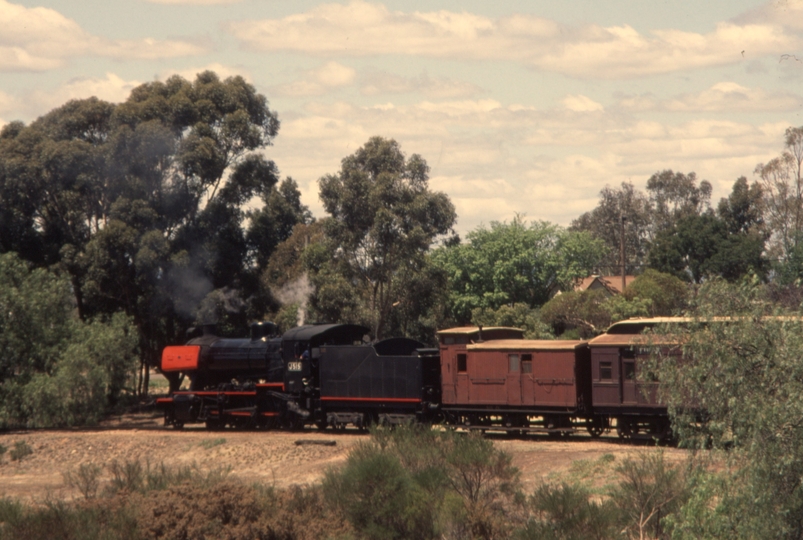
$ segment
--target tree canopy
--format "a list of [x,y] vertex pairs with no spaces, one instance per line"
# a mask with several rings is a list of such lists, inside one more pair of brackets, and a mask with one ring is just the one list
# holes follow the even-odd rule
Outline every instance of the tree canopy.
[[441,247],[433,255],[434,262],[447,273],[449,280],[448,309],[453,319],[460,324],[470,323],[474,309],[496,310],[503,306],[522,303],[531,308],[538,307],[548,300],[551,293],[560,288],[571,288],[575,279],[587,276],[599,265],[606,252],[603,242],[584,232],[571,232],[545,222],[534,222],[528,225],[521,216],[517,216],[511,223],[492,222],[490,227],[481,226],[468,234],[466,243]]
[[732,281],[750,273],[764,277],[769,266],[764,254],[766,236],[760,214],[762,192],[758,184],[749,185],[743,176],[735,182],[730,197],[721,199],[717,212],[709,211],[702,214],[690,214],[682,217],[672,226],[658,234],[649,254],[650,267],[699,283],[706,278],[721,277]]
[[655,330],[682,344],[681,351],[662,350],[653,360],[652,372],[658,376],[662,386],[662,398],[669,406],[681,445],[725,451],[711,456],[728,466],[726,474],[705,473],[692,484],[693,496],[676,520],[683,538],[768,538],[800,538],[803,533],[803,500],[799,481],[803,473],[803,439],[801,398],[803,376],[800,359],[803,352],[802,319],[778,307],[755,279],[733,284],[717,279],[704,284],[690,306],[691,321],[683,327],[669,326]]
[[[275,247],[289,235],[294,224],[311,219],[291,178],[278,185],[278,169],[261,152],[278,133],[279,121],[263,96],[240,76],[221,80],[212,72],[202,72],[191,82],[178,76],[136,87],[125,102],[115,105],[93,98],[71,101],[27,125],[15,121],[0,131],[0,252],[13,251],[40,267],[56,267],[68,276],[79,315],[83,319],[122,311],[132,317],[138,330],[143,361],[154,366],[164,345],[175,340],[183,329],[201,315],[197,307],[207,294],[235,296],[243,307],[233,325],[244,324],[247,314],[246,298],[254,304],[252,314],[276,303],[259,288],[257,264],[265,264]],[[244,206],[257,196],[264,206],[247,213]]]
[[14,253],[0,254],[0,427],[40,427],[82,425],[99,421],[117,402],[124,390],[131,391],[134,380],[137,340],[129,319],[122,314],[117,314],[107,321],[82,322],[74,315],[69,282],[44,269],[32,269]]
[[[369,323],[375,337],[384,336],[391,320],[393,308],[410,308],[410,292],[417,288],[430,289],[431,283],[427,253],[434,241],[450,232],[456,218],[454,207],[446,194],[430,191],[428,185],[429,168],[425,160],[416,153],[406,158],[396,140],[373,137],[353,154],[343,159],[339,173],[326,175],[319,180],[321,201],[330,217],[324,223],[329,260],[319,269],[314,280],[318,288],[313,304],[323,312],[335,306],[345,294],[355,299],[360,305],[362,316]],[[342,314],[346,310],[337,308],[330,315]]]

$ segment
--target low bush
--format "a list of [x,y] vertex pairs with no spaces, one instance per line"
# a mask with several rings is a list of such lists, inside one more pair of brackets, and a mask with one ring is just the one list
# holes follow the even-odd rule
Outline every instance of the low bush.
[[12,461],[19,461],[32,454],[33,450],[27,442],[23,440],[18,440],[14,445],[12,449],[10,450],[9,455]]
[[507,538],[515,525],[520,512],[516,508],[524,499],[520,492],[518,470],[512,466],[510,456],[494,448],[492,442],[475,435],[433,431],[414,426],[387,430],[374,430],[370,441],[359,445],[351,452],[344,467],[328,471],[323,483],[323,491],[328,502],[345,517],[361,538],[393,539],[398,538]]
[[83,463],[76,469],[63,473],[64,484],[68,487],[78,490],[85,499],[93,499],[96,495],[99,487],[100,477],[102,470],[101,466],[91,463]]

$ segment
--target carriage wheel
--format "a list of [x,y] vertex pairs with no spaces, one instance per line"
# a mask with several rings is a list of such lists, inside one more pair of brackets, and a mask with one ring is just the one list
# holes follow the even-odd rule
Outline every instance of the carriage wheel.
[[623,418],[617,418],[617,433],[620,438],[625,439],[629,439],[638,432],[638,426],[631,421]]
[[596,416],[594,416],[586,420],[586,428],[589,434],[593,438],[599,438],[606,430],[607,426],[604,418]]

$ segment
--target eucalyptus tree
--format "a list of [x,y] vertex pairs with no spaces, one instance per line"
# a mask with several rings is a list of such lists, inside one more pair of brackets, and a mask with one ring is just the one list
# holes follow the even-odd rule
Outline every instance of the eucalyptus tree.
[[[264,97],[240,76],[221,80],[212,72],[202,72],[191,82],[178,76],[137,86],[125,102],[115,105],[94,98],[70,101],[26,126],[16,121],[4,127],[0,136],[0,190],[4,203],[0,212],[0,250],[15,251],[39,265],[56,266],[68,274],[80,316],[108,315],[121,310],[132,316],[139,330],[143,359],[154,365],[165,340],[174,340],[181,327],[190,323],[200,300],[211,291],[228,287],[238,291],[258,283],[256,270],[250,264],[264,248],[256,238],[249,239],[244,228],[246,204],[258,195],[267,205],[277,191],[278,170],[262,153],[278,133],[279,121]],[[292,184],[278,194],[293,198]]]
[[768,162],[758,164],[754,172],[759,176],[762,189],[765,221],[771,234],[767,247],[769,257],[776,262],[776,272],[783,283],[795,283],[803,277],[803,126],[786,128],[784,142],[784,149],[781,154]]
[[[652,208],[649,198],[632,184],[623,182],[620,188],[604,187],[600,192],[600,200],[596,208],[581,215],[571,223],[570,230],[587,232],[604,241],[609,251],[601,273],[619,273],[621,268],[620,253],[622,230],[624,230],[625,255],[628,272],[632,272],[644,263],[652,236]],[[622,217],[626,218],[624,227],[622,227]]]
[[758,184],[748,185],[746,178],[740,177],[734,184],[731,194],[720,201],[717,212],[710,210],[700,215],[690,214],[682,217],[673,225],[658,234],[650,250],[649,263],[652,268],[698,283],[712,277],[721,277],[733,281],[749,273],[764,277],[770,267],[763,250],[768,237],[762,216],[762,190]]
[[[340,283],[340,289],[353,291],[354,298],[360,298],[362,318],[369,323],[375,337],[384,336],[392,317],[391,311],[404,303],[410,317],[424,310],[428,302],[428,298],[410,296],[412,283],[427,275],[427,252],[436,240],[449,232],[456,219],[455,209],[446,194],[430,191],[428,184],[429,167],[424,159],[416,153],[406,158],[396,140],[373,137],[352,155],[343,159],[339,173],[326,175],[319,180],[321,201],[330,218],[324,221],[330,260],[318,275],[318,285],[323,285],[322,280],[325,275]],[[320,287],[314,300],[319,309],[326,309]]]

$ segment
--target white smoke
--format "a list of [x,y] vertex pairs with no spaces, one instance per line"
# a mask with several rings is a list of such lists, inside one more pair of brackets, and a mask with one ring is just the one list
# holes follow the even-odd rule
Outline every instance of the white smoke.
[[313,293],[314,288],[311,284],[307,273],[306,272],[298,278],[285,284],[280,288],[270,289],[275,298],[280,301],[283,305],[294,304],[298,304],[298,317],[297,322],[298,326],[302,326],[305,320],[309,296]]
[[211,291],[200,303],[197,308],[195,317],[198,324],[210,323],[214,323],[218,321],[224,313],[237,313],[245,307],[245,302],[242,300],[240,291],[225,286],[224,288]]

